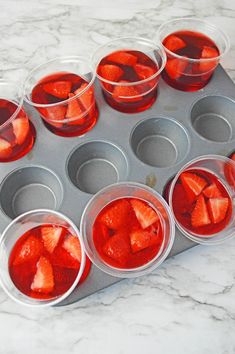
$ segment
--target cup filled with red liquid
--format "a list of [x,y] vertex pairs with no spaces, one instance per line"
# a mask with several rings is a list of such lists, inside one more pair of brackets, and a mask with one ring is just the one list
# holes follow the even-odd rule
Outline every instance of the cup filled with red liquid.
[[181,18],[167,21],[159,27],[158,36],[163,45],[167,55],[167,62],[164,70],[162,74],[163,79],[171,86],[179,90],[186,91],[197,91],[204,87],[210,80],[215,70],[221,59],[227,52],[230,46],[228,38],[222,30],[211,24],[203,20],[195,18]]
[[52,133],[66,137],[79,136],[84,134],[94,127],[98,118],[98,109],[95,102],[94,87],[95,74],[87,58],[79,56],[64,57],[51,60],[43,64],[32,70],[27,79],[25,85],[25,100],[37,109],[45,125]]
[[88,274],[90,265],[90,261],[86,262],[86,258],[83,243],[80,237],[79,231],[72,221],[62,214],[51,210],[38,209],[21,215],[11,222],[2,234],[0,242],[0,281],[4,290],[14,300],[24,305],[40,307],[54,305],[60,302],[68,296],[81,281],[83,281]]
[[176,224],[185,236],[198,243],[205,244],[218,244],[234,236],[235,236],[234,202],[235,194],[235,185],[234,181],[235,171],[235,162],[226,157],[214,155],[205,155],[197,158],[187,163],[177,174],[171,183],[169,189],[169,204],[174,216]]
[[32,148],[34,144],[36,136],[36,132],[32,122],[30,120],[23,107],[23,99],[22,90],[16,83],[0,80],[0,162],[10,162],[19,159],[28,153]]
[[157,88],[160,75],[165,65],[166,60],[166,56],[161,46],[147,39],[130,37],[116,39],[111,41],[97,49],[92,58],[105,100],[112,108],[125,113],[135,113],[143,111],[151,107],[155,101],[157,96]]
[[171,249],[174,241],[175,229],[175,224],[168,205],[165,201],[157,192],[146,186],[138,183],[130,182],[121,182],[104,188],[91,199],[84,210],[81,221],[81,233],[87,254],[93,263],[103,271],[111,275],[118,277],[135,277],[146,274],[156,268],[165,260]]

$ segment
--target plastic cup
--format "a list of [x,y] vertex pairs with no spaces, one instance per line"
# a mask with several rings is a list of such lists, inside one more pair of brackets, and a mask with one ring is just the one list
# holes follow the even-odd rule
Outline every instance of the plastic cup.
[[[190,161],[185,165],[181,168],[172,181],[169,188],[169,204],[177,226],[182,233],[188,238],[193,241],[200,244],[210,245],[214,245],[219,244],[235,236],[234,200],[235,198],[235,161],[223,156],[215,155],[205,155],[194,159]],[[207,234],[200,234],[196,233],[182,225],[177,218],[175,214],[175,207],[173,201],[173,195],[175,186],[179,179],[180,175],[184,172],[190,172],[191,170],[195,171],[195,170],[208,172],[217,178],[222,184],[225,188],[231,200],[232,206],[232,214],[229,221],[221,231],[213,233]]]
[[[77,228],[73,222],[66,216],[58,212],[45,209],[39,209],[24,213],[12,221],[3,232],[0,241],[0,282],[5,292],[15,301],[21,304],[34,307],[42,307],[51,306],[59,303],[69,296],[75,288],[82,276],[85,265],[85,257],[84,246]],[[52,299],[37,299],[29,297],[22,293],[18,289],[14,284],[9,274],[9,267],[8,262],[11,251],[17,241],[24,233],[33,228],[45,224],[49,224],[67,227],[73,235],[78,237],[81,245],[81,263],[79,271],[73,285],[62,295]]]
[[[228,51],[230,47],[230,42],[226,34],[221,30],[212,24],[200,19],[194,18],[180,18],[172,20],[163,23],[158,30],[157,39],[163,42],[166,37],[175,32],[182,31],[187,31],[198,32],[210,38],[215,43],[219,50],[220,55],[212,58],[202,58],[198,59],[190,58],[186,53],[185,56],[178,55],[164,46],[167,57],[167,63],[163,72],[162,77],[170,86],[183,91],[195,91],[204,87],[210,80],[215,70],[221,59]],[[170,75],[170,65],[173,71],[173,75]]]
[[[108,186],[97,193],[88,203],[83,213],[80,226],[81,230],[81,235],[84,242],[86,253],[93,263],[104,272],[113,276],[127,278],[137,277],[149,273],[159,266],[167,257],[173,245],[175,234],[175,224],[168,205],[162,197],[154,190],[142,184],[131,182],[123,182]],[[102,260],[97,251],[94,244],[92,231],[95,220],[98,215],[103,208],[112,201],[121,198],[138,198],[147,202],[151,207],[157,211],[162,223],[164,234],[162,245],[157,255],[150,261],[142,266],[131,269],[126,269],[113,267]]]
[[151,107],[155,101],[157,96],[157,88],[159,79],[166,62],[166,55],[161,45],[153,42],[153,41],[143,38],[133,37],[124,37],[115,39],[100,47],[96,50],[92,57],[93,64],[97,73],[97,68],[102,59],[114,52],[122,50],[133,51],[137,51],[145,54],[157,65],[157,69],[154,74],[147,78],[132,82],[123,82],[123,79],[119,82],[108,80],[96,73],[99,80],[105,100],[112,108],[125,113],[135,113],[143,111]]
[[[69,57],[62,57],[51,60],[37,67],[30,72],[25,82],[25,101],[34,107],[39,113],[46,127],[55,134],[66,137],[80,136],[84,134],[94,127],[98,118],[98,111],[95,99],[94,86],[95,74],[88,58],[80,56],[73,56]],[[86,81],[87,85],[77,93],[71,92],[71,97],[64,99],[62,99],[54,103],[34,102],[32,96],[32,90],[40,81],[54,74],[62,74],[62,79],[58,77],[58,80],[63,80],[63,74],[75,74],[81,77]],[[75,104],[78,108],[75,114],[71,116],[68,112],[68,107]]]
[[23,107],[23,97],[22,88],[15,83],[3,80],[0,80],[0,162],[8,162],[20,159],[22,157],[28,153],[33,147],[36,135],[35,129],[32,123],[29,119]]

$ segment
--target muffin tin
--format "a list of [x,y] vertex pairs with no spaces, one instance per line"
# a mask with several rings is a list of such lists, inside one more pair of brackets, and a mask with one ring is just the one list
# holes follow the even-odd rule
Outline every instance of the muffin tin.
[[[153,106],[146,111],[135,114],[125,114],[114,110],[105,103],[99,86],[96,82],[96,98],[100,113],[98,122],[92,130],[82,137],[64,138],[53,134],[45,127],[36,110],[29,106],[25,107],[31,118],[37,130],[37,137],[35,145],[29,154],[17,161],[1,164],[0,175],[1,182],[0,191],[0,233],[6,227],[13,218],[28,210],[40,208],[48,208],[58,210],[68,216],[79,226],[80,219],[85,206],[89,199],[104,186],[120,181],[134,181],[146,184],[155,189],[162,194],[167,183],[186,162],[197,156],[211,153],[215,154],[228,155],[235,147],[235,121],[234,117],[235,107],[235,86],[222,67],[218,66],[210,83],[203,89],[197,92],[182,92],[169,87],[164,81],[160,80],[157,99]],[[120,280],[104,273],[93,265],[90,274],[84,283],[59,305],[68,305],[81,299]],[[183,236],[177,229],[175,242],[169,256],[175,255],[196,245]]]

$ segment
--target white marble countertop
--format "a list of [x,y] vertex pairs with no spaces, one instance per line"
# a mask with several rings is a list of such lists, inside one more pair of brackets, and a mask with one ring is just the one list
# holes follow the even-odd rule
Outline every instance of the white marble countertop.
[[[0,354],[31,353],[52,353],[121,354],[128,353],[143,354],[169,353],[180,354],[231,354],[235,352],[235,239],[231,242],[214,248],[199,246],[165,262],[163,266],[152,274],[138,279],[124,281],[66,308],[53,308],[42,310],[35,310],[22,307],[14,303],[0,290]],[[108,0],[39,0],[1,0],[0,25],[0,77],[22,78],[29,69],[45,60],[59,55],[88,54],[97,46],[114,37],[128,34],[153,37],[159,24],[172,17],[189,16],[200,16],[223,28],[230,36],[232,47],[223,64],[235,81],[235,0],[118,0],[114,1]]]

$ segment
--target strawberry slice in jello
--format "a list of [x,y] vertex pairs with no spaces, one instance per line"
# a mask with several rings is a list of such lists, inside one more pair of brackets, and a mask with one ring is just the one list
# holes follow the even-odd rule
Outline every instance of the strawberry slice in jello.
[[211,224],[211,222],[207,208],[207,207],[204,196],[202,195],[200,195],[197,200],[195,206],[195,207],[191,215],[191,223],[193,227],[198,227],[205,226]]
[[[215,58],[219,56],[219,52],[215,48],[207,46],[204,46],[201,55],[201,59],[210,59]],[[203,72],[208,72],[215,69],[216,65],[218,64],[218,60],[212,60],[204,61],[202,60],[199,65],[199,69]]]
[[161,240],[158,234],[159,233],[151,232],[149,229],[148,231],[146,230],[139,229],[130,233],[130,239],[131,249],[133,253],[135,253],[154,245],[158,244]]
[[[78,98],[83,108],[86,112],[90,110],[92,106],[93,105],[95,104],[94,93],[94,88],[92,87],[90,87],[87,91],[83,92]],[[88,83],[84,83],[73,93],[76,95],[81,93],[88,85]]]
[[100,66],[100,67],[98,72],[100,76],[105,79],[111,81],[117,81],[120,79],[124,72],[121,68],[116,65],[107,64]]
[[44,246],[49,253],[53,253],[54,250],[58,244],[63,231],[64,230],[60,227],[54,226],[46,226],[41,228],[41,233]]
[[79,240],[76,236],[72,235],[68,235],[65,239],[62,246],[74,259],[80,263],[81,263],[82,254],[81,249],[80,241]]
[[141,64],[137,64],[134,66],[134,70],[135,70],[137,74],[140,79],[140,80],[144,80],[152,76],[156,73],[157,69],[157,67],[155,71],[152,67]]
[[24,117],[20,118],[18,118],[13,121],[12,124],[13,128],[13,132],[15,136],[16,140],[16,143],[20,145],[23,144],[29,132],[29,127],[30,129],[28,118]]
[[[142,98],[142,97],[140,93],[135,86],[136,85],[118,85],[114,87],[114,88],[112,96],[116,101],[125,102],[136,102],[141,100]],[[124,80],[122,80],[118,83],[122,83],[124,84],[129,83],[131,82]]]
[[209,199],[208,204],[208,209],[210,213],[212,222],[214,223],[218,223],[224,220],[225,219],[229,204],[229,200],[230,199],[221,197],[219,198],[213,198]]
[[39,110],[43,117],[45,117],[46,120],[48,120],[48,123],[58,128],[62,127],[64,123],[63,122],[63,121],[65,118],[66,113],[67,109],[63,104],[59,105],[51,106],[47,108],[39,108]]
[[50,93],[49,94],[61,99],[65,99],[69,97],[68,96],[71,90],[72,84],[70,81],[57,81],[53,82],[50,82],[43,85],[43,88],[46,93]]
[[53,269],[51,264],[47,258],[43,256],[41,256],[37,264],[37,271],[34,277],[32,285],[31,284],[31,289],[35,292],[39,293],[48,294],[52,292],[54,288],[54,282]]
[[104,246],[103,249],[104,254],[113,259],[122,265],[124,265],[127,261],[131,251],[130,248],[130,244],[128,238],[128,237],[125,233],[119,232],[112,236],[111,236]]
[[184,172],[180,175],[180,179],[183,186],[185,190],[187,195],[190,202],[193,202],[197,196],[201,195],[200,194],[207,185],[207,183],[205,179],[194,173],[186,172]]
[[43,246],[40,240],[40,239],[35,236],[29,236],[24,242],[17,253],[16,254],[12,264],[17,265],[23,264],[23,263],[35,260],[36,262],[38,258],[39,258],[42,251]]
[[126,51],[117,51],[115,52],[114,52],[109,55],[108,54],[107,60],[112,62],[124,65],[134,66],[137,62],[137,58],[135,55],[131,54]]
[[11,142],[10,144],[7,140],[0,138],[0,159],[6,159],[11,155],[12,151],[12,147]]
[[152,207],[149,206],[144,202],[138,199],[131,199],[131,205],[140,224],[143,229],[145,229],[147,228],[159,220],[159,218],[158,214],[154,211]]
[[214,198],[221,197],[222,195],[219,189],[215,183],[213,183],[207,187],[203,190],[203,194],[208,198]]
[[129,202],[127,200],[122,199],[118,200],[111,206],[103,212],[99,220],[109,228],[114,229],[118,229],[121,227],[125,227],[129,221],[129,216],[131,211],[131,207]]
[[165,69],[165,70],[170,78],[176,80],[174,79],[179,79],[185,72],[185,70],[188,64],[187,58],[182,58],[184,59],[169,59],[166,64]]
[[[84,124],[85,120],[84,113],[80,106],[80,105],[77,99],[76,98],[71,100],[68,103],[68,105],[65,118],[68,119],[69,119],[66,123],[69,125],[80,125]],[[71,93],[70,95],[69,93],[69,98],[72,98],[76,95]]]
[[168,50],[172,52],[176,52],[176,51],[185,47],[186,45],[186,44],[182,39],[175,35],[171,35],[164,41],[164,45]]

